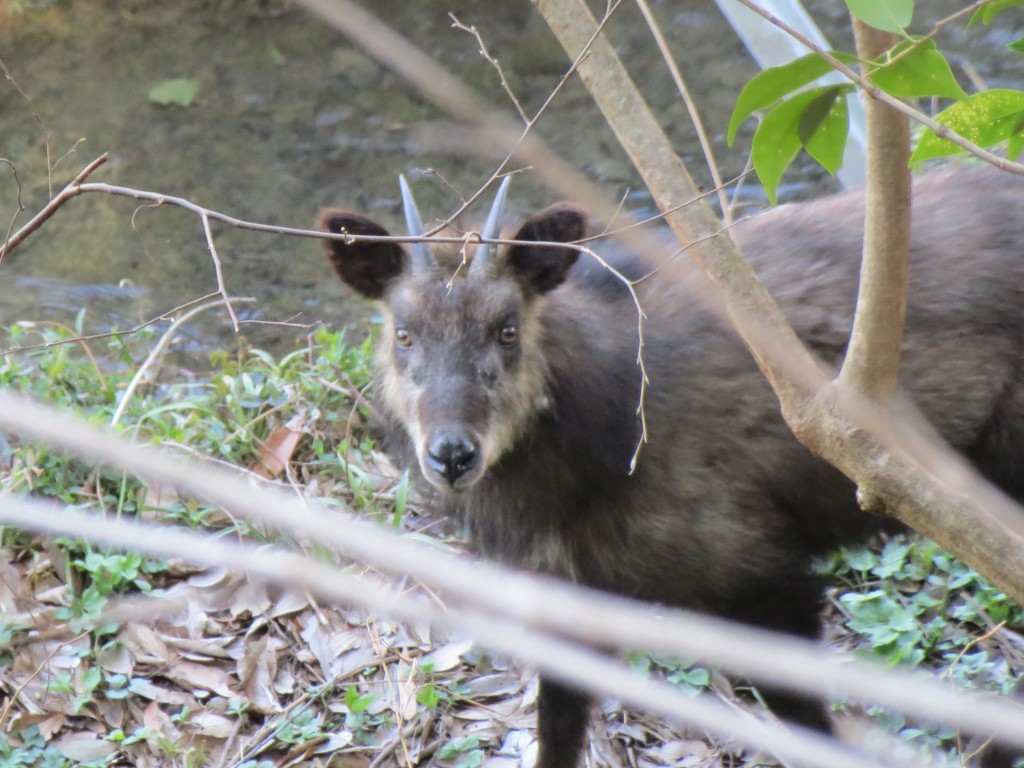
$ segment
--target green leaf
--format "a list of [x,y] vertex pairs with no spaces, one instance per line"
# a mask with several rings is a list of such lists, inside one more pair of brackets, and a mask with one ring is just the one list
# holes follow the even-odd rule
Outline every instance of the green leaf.
[[1024,5],[1024,0],[993,0],[976,10],[966,27],[969,28],[979,21],[985,24],[990,23],[993,18],[1000,13],[1008,9],[1022,5]]
[[267,55],[273,64],[280,66],[285,64],[288,60],[281,51],[273,44],[268,44],[266,47],[266,51]]
[[[1019,133],[1024,125],[1024,92],[1007,89],[994,89],[973,95],[953,105],[937,115],[935,120],[969,141],[981,147],[990,147]],[[964,153],[960,147],[928,130],[922,136],[910,159],[911,166],[933,158]]]
[[910,24],[913,15],[914,5],[913,0],[845,0],[851,14],[866,24],[881,30],[899,34]]
[[842,551],[843,556],[850,567],[861,572],[866,572],[872,569],[879,561],[879,557],[877,553],[865,546],[851,548],[844,548]]
[[1018,39],[1004,46],[1011,51],[1018,53],[1024,53],[1024,38],[1018,38]]
[[174,79],[164,80],[150,89],[148,97],[151,102],[164,106],[177,106],[186,107],[192,104],[198,91],[199,85],[198,80],[191,78]]
[[437,755],[440,760],[451,760],[461,755],[464,755],[473,751],[480,745],[480,737],[474,733],[469,735],[446,743],[439,749]]
[[1011,160],[1017,160],[1024,149],[1024,131],[1016,133],[1009,138],[1007,148],[1007,157]]
[[845,127],[841,132],[835,122],[845,113],[845,108],[835,108],[833,102],[844,97],[853,86],[839,85],[808,90],[795,95],[770,111],[762,121],[755,133],[752,146],[752,161],[770,202],[775,203],[777,186],[784,172],[805,145],[812,144],[816,153],[832,163],[834,147],[841,137],[845,143]]
[[942,97],[958,99],[966,98],[967,94],[958,84],[946,59],[936,48],[933,40],[907,41],[900,44],[893,52],[894,61],[874,71],[868,79],[889,94],[898,98],[915,98]]
[[429,709],[436,708],[440,700],[440,696],[433,683],[429,683],[417,692],[416,697],[417,702]]
[[798,125],[798,131],[801,140],[808,153],[833,176],[841,166],[848,135],[849,119],[845,86],[835,86],[822,91],[820,96],[812,101],[801,116]]
[[355,713],[359,713],[364,712],[377,696],[370,694],[360,695],[356,686],[348,686],[345,691],[345,703],[350,712]]
[[822,58],[812,53],[780,66],[767,68],[750,80],[740,93],[730,121],[727,136],[727,143],[731,146],[740,125],[754,112],[771,106],[790,93],[799,89],[831,71],[831,67]]
[[688,686],[692,688],[705,688],[710,686],[711,680],[710,674],[706,669],[697,667],[697,668],[677,670],[667,677],[668,681],[674,684]]

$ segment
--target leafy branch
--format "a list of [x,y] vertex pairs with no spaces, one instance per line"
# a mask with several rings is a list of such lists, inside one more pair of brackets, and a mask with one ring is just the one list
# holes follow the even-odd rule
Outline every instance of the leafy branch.
[[[847,137],[845,100],[856,85],[868,99],[878,101],[923,125],[927,130],[911,160],[912,166],[931,158],[966,152],[1004,170],[1024,174],[1024,166],[986,149],[1007,140],[1011,158],[1024,148],[1024,92],[1001,89],[967,95],[956,81],[947,62],[929,37],[910,38],[896,22],[884,26],[893,34],[889,46],[859,58],[839,51],[827,51],[751,0],[738,1],[807,47],[812,53],[781,66],[766,69],[747,84],[740,96],[729,125],[728,140],[731,145],[741,124],[758,110],[766,113],[755,132],[752,157],[770,200],[775,201],[775,191],[784,171],[803,148],[832,174],[841,162]],[[902,100],[921,98],[950,98],[956,102],[933,118]],[[877,10],[904,3],[850,3],[852,8],[879,24]],[[832,70],[841,73],[850,83],[800,90]],[[977,16],[1000,2],[974,3],[975,17],[989,20],[991,16]],[[889,9],[883,16],[909,23],[909,19]],[[859,60],[866,70],[860,74],[852,68]],[[894,27],[906,37],[897,38]]]

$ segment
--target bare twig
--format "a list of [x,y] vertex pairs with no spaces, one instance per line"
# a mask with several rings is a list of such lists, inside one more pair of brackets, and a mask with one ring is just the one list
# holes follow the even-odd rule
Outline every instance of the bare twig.
[[[14,78],[2,58],[0,58],[0,69],[7,80],[27,104],[33,119],[39,127],[45,138],[48,189],[50,198],[53,196],[53,186],[51,157],[50,134],[36,110],[32,101]],[[4,252],[0,251],[0,261]]]
[[[119,402],[110,422],[111,426],[116,426],[120,420],[129,402],[151,367],[164,353],[179,329],[192,318],[202,312],[222,304],[222,299],[195,306],[174,320],[140,366],[122,394]],[[245,302],[250,302],[255,300],[250,298],[238,298],[234,301]],[[161,318],[165,318],[171,313],[166,313]]]
[[453,28],[468,33],[476,39],[481,56],[494,67],[499,77],[500,83],[525,124],[529,125],[531,121],[509,84],[500,63],[489,53],[480,33],[475,26],[467,26],[458,19],[453,12],[449,12],[449,18],[451,19]]
[[81,182],[90,174],[107,161],[109,155],[105,153],[91,162],[56,196],[52,196],[49,202],[28,222],[24,225],[13,235],[8,238],[0,252],[0,261],[23,241],[26,237],[34,232],[47,220],[51,217],[56,210],[73,197],[81,193]]
[[230,317],[234,331],[237,333],[239,329],[239,322],[231,303],[225,284],[220,260],[216,249],[210,224],[210,218],[209,214],[204,212],[201,216],[204,232],[213,263],[219,292],[222,297],[224,305]]
[[[586,243],[611,237],[618,237],[628,232],[659,221],[663,221],[670,215],[691,206],[699,203],[712,195],[716,195],[730,186],[739,184],[753,169],[746,169],[744,173],[727,182],[723,186],[703,191],[695,197],[675,206],[669,208],[645,219],[640,219],[612,229],[606,229],[599,234],[586,237],[578,242]],[[728,222],[720,231],[730,230],[736,222]],[[684,246],[681,250],[676,252],[673,257],[686,250],[689,246]]]
[[[586,178],[533,134],[532,127],[575,72],[580,59],[586,56],[586,51],[581,52],[526,127],[521,129],[518,121],[504,116],[441,66],[431,57],[376,18],[363,7],[349,0],[297,0],[299,4],[351,39],[382,64],[397,72],[414,84],[428,97],[458,119],[478,128],[478,132],[494,146],[496,154],[506,155],[492,176],[451,218],[456,218],[478,199],[505,171],[510,162],[516,161],[532,167],[542,180],[565,195],[577,200],[600,216],[607,218],[612,209]],[[614,0],[595,33],[596,37],[623,0]]]
[[324,321],[316,320],[306,323],[296,322],[296,318],[300,317],[303,313],[299,312],[284,320],[270,320],[252,319],[240,320],[240,325],[262,325],[309,330],[321,326]]
[[718,196],[723,218],[727,226],[732,223],[733,216],[710,141],[695,102],[683,78],[676,61],[646,0],[636,0],[638,6],[656,43],[691,119]]
[[66,152],[55,160],[52,165],[52,170],[56,170],[59,165],[66,159],[74,155],[79,145],[85,142],[86,138],[78,138]]
[[[134,335],[145,328],[153,324],[167,319],[178,312],[205,301],[218,294],[209,294],[185,303],[129,329],[113,331],[74,337],[51,342],[9,348],[5,350],[0,350],[0,359],[11,355],[20,353],[70,344],[81,343],[100,339]],[[243,299],[248,302],[252,299]]]
[[9,698],[0,713],[0,729],[6,730],[6,723],[11,711],[22,691],[30,684],[32,680],[40,676],[46,668],[63,648],[87,636],[87,632],[55,646],[31,674],[23,679],[15,690],[11,692]]
[[13,175],[17,189],[16,208],[6,231],[4,240],[4,244],[0,249],[0,265],[3,260],[3,255],[6,251],[12,232],[20,214],[25,211],[25,207],[22,201],[22,188],[20,180],[18,176],[17,169],[13,162],[6,158],[0,158],[0,162],[9,166]]

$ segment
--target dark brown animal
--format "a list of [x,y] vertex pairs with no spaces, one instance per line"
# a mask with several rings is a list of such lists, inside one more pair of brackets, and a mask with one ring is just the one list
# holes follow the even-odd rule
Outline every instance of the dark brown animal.
[[[658,275],[637,285],[646,316],[644,357],[650,382],[644,401],[650,436],[633,475],[628,468],[641,431],[636,413],[640,390],[635,307],[621,281],[567,245],[585,236],[587,216],[573,205],[559,204],[529,217],[513,238],[525,243],[478,256],[455,279],[424,250],[385,243],[324,241],[339,277],[362,295],[379,301],[385,319],[377,356],[377,394],[389,421],[388,446],[434,488],[437,507],[464,522],[477,548],[496,560],[635,598],[702,611],[805,637],[818,635],[821,583],[807,571],[810,558],[869,534],[880,523],[859,511],[850,481],[797,443],[780,416],[778,401],[732,331]],[[1003,489],[1021,500],[1024,490],[1024,242],[1014,225],[1024,209],[1024,180],[986,169],[929,174],[915,185],[910,302],[902,363],[902,387],[943,437]],[[848,341],[859,266],[863,198],[855,193],[772,210],[735,228],[741,245],[807,345],[826,363],[838,365]],[[570,768],[578,763],[588,715],[587,695],[544,679],[539,698],[540,768]],[[826,731],[830,723],[819,703],[774,691],[768,701],[780,715]],[[328,209],[319,218],[324,231],[384,235],[385,229],[358,214]],[[639,254],[624,254],[613,262],[623,273],[637,279],[655,266]],[[411,198],[407,204],[412,227],[419,223]]]

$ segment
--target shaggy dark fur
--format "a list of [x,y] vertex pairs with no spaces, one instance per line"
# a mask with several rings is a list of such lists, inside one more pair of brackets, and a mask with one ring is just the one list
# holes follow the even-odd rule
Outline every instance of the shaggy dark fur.
[[[386,319],[377,362],[379,398],[391,421],[389,443],[398,458],[430,482],[439,508],[462,519],[479,549],[494,559],[640,599],[707,612],[802,636],[816,636],[822,585],[807,571],[810,558],[871,533],[883,523],[858,511],[851,482],[800,446],[783,423],[775,397],[733,332],[659,274],[638,284],[646,315],[644,357],[651,382],[644,401],[650,436],[632,476],[628,467],[639,437],[636,310],[621,283],[570,248],[515,246],[498,255],[486,276],[457,277],[449,288],[450,272],[440,267],[417,275],[400,246],[329,241],[327,253],[342,279],[368,298],[379,299]],[[1024,208],[1024,179],[981,169],[927,175],[915,185],[911,288],[901,385],[940,434],[1011,495],[1024,497],[1024,389],[1021,366],[1024,349],[1024,241],[1013,224]],[[739,242],[805,342],[828,364],[839,364],[851,325],[861,247],[862,197],[848,194],[770,211],[736,227]],[[587,696],[543,680],[540,698],[540,768],[570,768],[578,762],[587,720]],[[564,203],[528,218],[516,240],[572,242],[585,234],[585,215]],[[778,714],[827,731],[829,722],[820,704],[788,694],[767,692]],[[328,231],[384,231],[357,214],[329,209],[319,222]],[[631,276],[646,274],[655,265],[628,253],[615,264]]]

